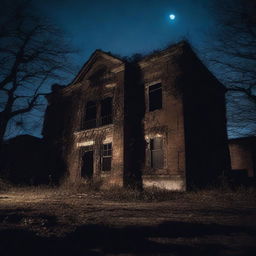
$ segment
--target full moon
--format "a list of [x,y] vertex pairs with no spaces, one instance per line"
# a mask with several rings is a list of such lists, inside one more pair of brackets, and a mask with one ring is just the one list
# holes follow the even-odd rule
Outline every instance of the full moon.
[[175,15],[174,14],[170,14],[169,17],[172,21],[173,20],[175,19]]

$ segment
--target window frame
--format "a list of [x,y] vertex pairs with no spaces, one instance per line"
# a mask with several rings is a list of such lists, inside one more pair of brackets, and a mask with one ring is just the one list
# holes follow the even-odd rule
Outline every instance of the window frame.
[[[163,109],[163,89],[162,82],[160,81],[152,83],[151,84],[147,86],[147,94],[148,112],[154,112],[152,111]],[[160,91],[161,92],[160,96],[161,94],[161,103],[158,104],[162,106],[156,107],[152,106],[152,100],[150,99],[152,94],[152,92],[156,92]],[[158,86],[156,85],[160,85],[160,87],[152,90],[149,89],[153,87],[154,86]],[[158,105],[156,102],[155,105]]]
[[[112,169],[112,165],[113,149],[112,142],[108,142],[110,143],[103,143],[101,146],[101,172],[106,173],[106,172],[110,172]],[[110,169],[106,170],[104,168],[104,160],[107,160],[107,158],[110,162]],[[106,150],[105,148],[106,146]]]
[[[92,129],[97,127],[97,102],[95,101],[87,101],[85,107],[83,124],[83,128],[87,130],[88,129]],[[91,119],[87,119],[87,111],[91,108],[94,107],[95,109],[95,118]],[[92,102],[91,106],[88,106],[90,102],[91,104]],[[92,125],[89,124],[92,123]]]
[[[99,122],[99,126],[103,126],[108,125],[113,123],[113,97],[107,97],[103,98],[100,102],[100,109],[99,118],[100,118]],[[103,102],[108,100],[109,100],[110,100],[111,113],[107,115],[104,115],[102,114],[103,110],[102,112]],[[103,121],[104,120],[106,121]]]
[[[81,129],[87,130],[105,126],[113,124],[113,96],[107,96],[103,98],[96,100],[89,100],[85,103],[84,110],[83,118],[81,121]],[[110,103],[109,107],[111,107],[111,113],[108,115],[102,115],[102,112],[103,102],[108,100],[109,98]],[[87,118],[87,111],[91,108],[95,108],[95,118],[91,119]]]
[[[147,141],[146,148],[146,155],[147,159],[146,160],[147,166],[151,169],[157,170],[160,169],[164,169],[165,167],[165,161],[164,142],[164,138],[161,136],[154,136],[156,137],[152,137],[146,140]],[[156,156],[157,153],[161,152],[161,159],[159,160],[161,163],[161,165],[155,165],[154,160],[154,155]],[[155,148],[154,150],[154,140],[159,140],[157,139],[161,139],[161,145],[159,148]]]

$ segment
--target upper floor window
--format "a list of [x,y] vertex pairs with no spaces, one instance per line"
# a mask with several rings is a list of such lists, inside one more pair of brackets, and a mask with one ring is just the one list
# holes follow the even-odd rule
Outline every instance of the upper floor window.
[[113,120],[112,115],[112,98],[108,97],[100,101],[101,102],[89,101],[87,102],[85,112],[85,116],[83,122],[83,129],[90,129],[106,125],[111,124]]
[[97,119],[97,109],[96,102],[89,101],[86,105],[85,118],[84,128],[86,129],[95,128],[97,125],[96,121]]
[[149,90],[148,93],[149,93],[148,97],[149,111],[153,111],[157,109],[161,109],[162,107],[162,87],[161,83],[157,83],[159,84],[156,84],[149,86]]
[[112,98],[106,98],[101,101],[101,102],[100,125],[104,125],[111,124],[112,122]]

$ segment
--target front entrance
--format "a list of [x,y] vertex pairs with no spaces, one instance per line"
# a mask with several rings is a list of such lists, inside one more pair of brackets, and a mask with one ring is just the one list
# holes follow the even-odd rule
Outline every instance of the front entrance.
[[83,151],[82,160],[81,171],[81,175],[83,178],[90,179],[93,177],[93,151],[85,151],[84,153]]

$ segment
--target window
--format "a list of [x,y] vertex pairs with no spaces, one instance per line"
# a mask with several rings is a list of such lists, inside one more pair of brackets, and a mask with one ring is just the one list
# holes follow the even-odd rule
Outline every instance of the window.
[[161,83],[157,83],[159,84],[156,84],[149,86],[149,98],[148,96],[149,104],[149,111],[153,111],[157,109],[161,109],[162,107],[162,87]]
[[88,101],[86,105],[85,113],[85,117],[83,125],[83,129],[90,129],[110,124],[112,124],[112,119],[113,121],[112,114],[112,98],[109,97],[104,99],[99,102],[93,101]]
[[101,168],[103,172],[110,171],[111,171],[112,154],[112,143],[107,143],[109,144],[103,144],[102,153],[102,168]]
[[149,167],[156,169],[160,169],[164,167],[164,163],[163,148],[163,141],[162,137],[156,137],[149,140],[147,150],[147,162]]
[[85,119],[84,128],[86,129],[95,128],[96,126],[96,121],[97,111],[96,102],[88,101],[90,102],[87,102],[86,108]]
[[100,125],[104,125],[111,124],[112,122],[112,98],[106,98],[101,101],[101,112],[100,121]]

